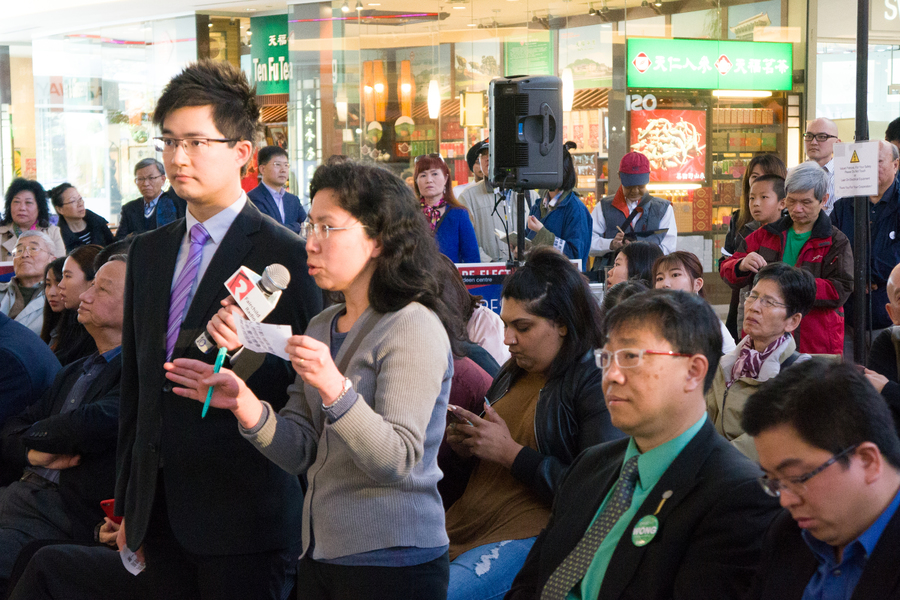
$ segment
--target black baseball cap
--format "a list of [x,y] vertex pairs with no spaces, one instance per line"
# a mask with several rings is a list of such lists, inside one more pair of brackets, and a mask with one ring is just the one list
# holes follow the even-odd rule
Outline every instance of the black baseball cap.
[[489,141],[487,139],[476,143],[467,151],[466,158],[470,171],[474,171],[474,166],[479,157],[483,149],[488,149],[489,145]]

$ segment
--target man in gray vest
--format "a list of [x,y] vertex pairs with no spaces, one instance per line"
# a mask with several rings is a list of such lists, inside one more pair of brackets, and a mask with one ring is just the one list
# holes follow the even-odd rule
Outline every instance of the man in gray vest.
[[603,256],[611,252],[616,252],[629,242],[638,239],[659,245],[666,255],[676,250],[677,227],[671,202],[651,196],[647,191],[650,175],[650,163],[646,156],[638,152],[630,152],[623,157],[620,163],[619,174],[621,185],[614,196],[603,198],[592,211],[592,231],[591,256]]

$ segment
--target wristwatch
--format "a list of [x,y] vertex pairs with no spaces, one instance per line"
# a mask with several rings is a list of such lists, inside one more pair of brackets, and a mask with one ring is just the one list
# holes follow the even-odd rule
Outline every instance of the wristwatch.
[[334,404],[340,401],[352,387],[352,382],[349,378],[345,377],[343,381],[342,390],[338,397],[335,399]]

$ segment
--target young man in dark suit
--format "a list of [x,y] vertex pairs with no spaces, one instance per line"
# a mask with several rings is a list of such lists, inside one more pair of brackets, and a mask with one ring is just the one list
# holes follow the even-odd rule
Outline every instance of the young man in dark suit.
[[142,195],[141,198],[128,202],[122,207],[115,239],[121,240],[132,234],[138,234],[164,226],[185,216],[186,204],[172,189],[163,192],[162,188],[166,180],[163,164],[153,158],[145,158],[135,165],[135,182]]
[[722,341],[719,322],[710,306],[696,295],[665,290],[655,290],[632,297],[615,307],[607,316],[608,339],[597,360],[603,371],[603,393],[613,424],[632,437],[586,449],[570,467],[556,494],[549,524],[538,538],[506,598],[536,600],[658,598],[693,600],[739,598],[748,588],[759,559],[762,537],[778,506],[758,485],[759,469],[716,432],[706,416],[705,392],[710,386],[719,361]]
[[98,351],[60,371],[49,390],[38,401],[7,421],[0,433],[0,460],[5,470],[16,470],[21,478],[5,488],[0,496],[0,592],[2,596],[18,554],[27,544],[38,540],[93,541],[94,528],[104,517],[99,503],[111,496],[115,485],[115,458],[122,365],[121,352],[124,288],[126,266],[123,257],[107,263],[98,270],[90,288],[81,295],[78,317],[96,343]]
[[749,597],[758,600],[822,600],[828,598],[883,600],[900,598],[900,572],[897,568],[900,540],[900,443],[889,408],[854,364],[838,364],[815,358],[766,383],[748,401],[743,416],[743,427],[753,437],[766,477],[760,481],[769,494],[778,497],[786,510],[776,519],[766,537],[762,561]]
[[278,146],[267,146],[260,149],[258,153],[258,161],[261,183],[247,194],[249,198],[261,212],[271,217],[295,233],[299,233],[301,224],[306,220],[306,212],[303,208],[298,197],[287,192],[284,187],[289,178],[289,164],[287,151]]
[[[189,66],[167,85],[154,111],[154,122],[162,132],[156,143],[175,191],[189,203],[186,218],[135,238],[130,251],[126,286],[121,417],[115,511],[124,517],[118,540],[145,560],[146,568],[136,579],[141,597],[176,599],[280,599],[291,581],[298,554],[302,493],[299,480],[277,467],[243,439],[231,412],[213,409],[202,419],[201,406],[174,395],[165,377],[164,363],[180,356],[213,362],[216,353],[204,354],[195,343],[228,294],[222,283],[243,265],[260,274],[271,263],[281,263],[291,272],[292,280],[266,322],[288,324],[298,334],[321,308],[321,293],[308,275],[303,240],[262,216],[240,188],[240,177],[253,153],[260,114],[244,74],[227,63],[202,61]],[[269,354],[246,382],[259,396],[271,399],[277,408],[283,405],[294,374],[289,364]],[[230,363],[238,370],[247,351]],[[101,598],[118,596],[100,586]]]

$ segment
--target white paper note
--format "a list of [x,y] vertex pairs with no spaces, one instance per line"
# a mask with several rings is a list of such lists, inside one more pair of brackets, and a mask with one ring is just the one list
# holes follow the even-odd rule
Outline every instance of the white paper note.
[[145,568],[144,562],[140,560],[136,554],[126,547],[123,547],[120,553],[121,561],[128,572],[135,576],[142,572]]
[[290,325],[280,325],[257,323],[242,319],[236,318],[238,336],[241,343],[244,347],[254,352],[263,353],[270,353],[289,361],[289,357],[285,351],[286,342],[293,334]]

